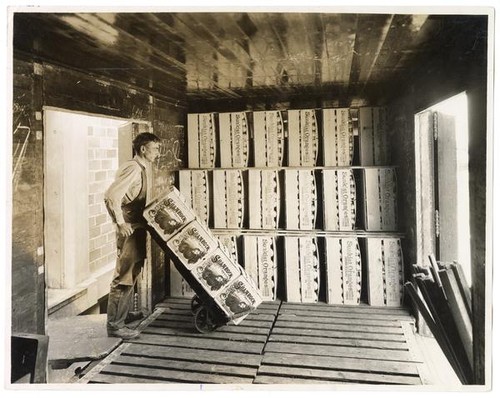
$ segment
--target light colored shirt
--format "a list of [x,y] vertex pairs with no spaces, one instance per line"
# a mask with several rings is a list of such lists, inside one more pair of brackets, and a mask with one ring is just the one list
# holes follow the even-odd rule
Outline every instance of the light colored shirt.
[[152,183],[151,182],[152,170],[151,165],[140,157],[136,155],[133,160],[128,161],[122,164],[118,170],[114,181],[105,192],[104,199],[113,222],[117,224],[121,224],[125,223],[122,211],[122,206],[132,202],[140,193],[142,186],[142,169],[138,162],[145,167],[146,175],[146,189],[147,195],[146,200],[148,203],[148,194],[151,190]]

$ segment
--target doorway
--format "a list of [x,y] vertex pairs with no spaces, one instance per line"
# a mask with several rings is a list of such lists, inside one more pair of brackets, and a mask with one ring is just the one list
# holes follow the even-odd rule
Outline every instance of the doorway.
[[130,156],[132,151],[130,121],[126,120],[76,113],[58,109],[44,109],[45,144],[44,155],[45,189],[44,198],[44,226],[46,265],[46,283],[48,290],[48,313],[54,317],[63,317],[70,316],[94,309],[99,312],[99,302],[108,292],[116,257],[115,229],[107,213],[103,200],[104,192],[113,180],[121,160]]
[[469,287],[471,283],[471,261],[469,187],[469,157],[468,153],[469,137],[467,94],[463,92],[428,108],[415,116],[416,136],[417,216],[418,264],[427,264],[427,255],[434,253],[437,259],[446,262],[457,261],[462,267]]

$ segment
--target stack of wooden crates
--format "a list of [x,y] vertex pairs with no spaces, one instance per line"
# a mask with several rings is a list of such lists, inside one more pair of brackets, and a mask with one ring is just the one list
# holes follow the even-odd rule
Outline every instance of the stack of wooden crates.
[[[389,164],[387,110],[382,107],[363,107],[358,109],[346,108],[301,109],[188,114],[188,169],[179,171],[177,183],[179,188],[201,219],[205,221],[252,277],[266,300],[282,299],[293,302],[315,302],[322,300],[330,304],[357,305],[363,302],[376,306],[399,306],[402,302],[403,276],[403,260],[397,218],[397,169]],[[192,294],[173,269],[171,276],[171,296],[188,296]]]

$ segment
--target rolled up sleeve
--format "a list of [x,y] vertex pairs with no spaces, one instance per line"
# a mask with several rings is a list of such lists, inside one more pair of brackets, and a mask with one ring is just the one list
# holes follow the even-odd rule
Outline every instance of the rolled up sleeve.
[[[138,165],[130,162],[125,164],[122,169],[118,170],[117,175],[115,180],[104,193],[104,201],[109,214],[113,222],[117,224],[121,224],[125,223],[121,207],[123,200],[128,193],[131,186],[139,179],[141,179],[141,171]],[[128,198],[130,202],[133,198]]]

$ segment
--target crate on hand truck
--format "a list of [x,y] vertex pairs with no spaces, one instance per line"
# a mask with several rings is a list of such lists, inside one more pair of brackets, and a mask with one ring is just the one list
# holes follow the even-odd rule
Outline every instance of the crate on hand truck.
[[144,216],[147,221],[152,236],[162,249],[170,256],[177,269],[195,293],[191,303],[196,329],[202,333],[210,332],[230,322],[237,325],[262,302],[262,297],[254,282],[241,266],[237,263],[205,224],[197,218],[195,213],[175,187],[170,187],[168,191],[151,202],[144,211]]

